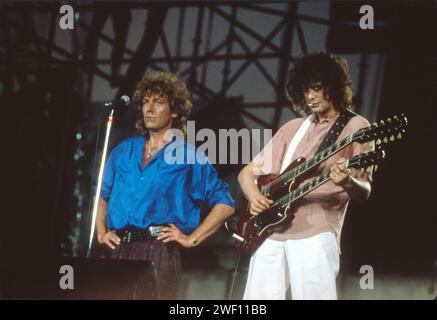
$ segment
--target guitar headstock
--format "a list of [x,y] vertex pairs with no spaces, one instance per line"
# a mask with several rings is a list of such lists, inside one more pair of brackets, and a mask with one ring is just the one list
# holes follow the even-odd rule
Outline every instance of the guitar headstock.
[[406,127],[408,122],[406,116],[403,114],[399,115],[396,115],[392,117],[385,120],[381,120],[373,124],[369,127],[361,129],[354,134],[354,139],[361,143],[370,141],[375,140],[377,145],[379,145],[383,143],[387,143],[402,139],[402,136],[405,132]]
[[378,165],[385,157],[385,151],[381,148],[377,148],[376,150],[358,155],[349,160],[348,163],[347,167],[360,168],[365,168],[369,167],[373,165]]

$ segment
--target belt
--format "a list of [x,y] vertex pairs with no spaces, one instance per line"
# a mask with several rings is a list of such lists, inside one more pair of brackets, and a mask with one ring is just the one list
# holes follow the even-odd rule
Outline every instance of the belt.
[[117,235],[120,237],[123,243],[131,243],[137,241],[145,241],[159,236],[162,229],[168,225],[157,225],[155,226],[149,226],[148,228],[144,229],[130,227],[122,229],[115,230]]

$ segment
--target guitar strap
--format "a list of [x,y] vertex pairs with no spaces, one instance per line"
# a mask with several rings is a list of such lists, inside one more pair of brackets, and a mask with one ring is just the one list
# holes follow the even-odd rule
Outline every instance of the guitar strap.
[[306,118],[299,128],[296,133],[293,137],[287,149],[286,154],[282,162],[282,165],[280,173],[282,173],[288,166],[291,162],[294,152],[297,146],[305,134],[316,114],[312,113]]
[[318,149],[315,154],[316,154],[330,146],[334,144],[346,125],[350,120],[352,118],[357,115],[357,114],[352,111],[348,109],[343,109],[340,113],[339,117],[337,119],[328,132],[324,138]]
[[[357,114],[348,109],[343,109],[339,116],[326,135],[323,140],[315,154],[316,154],[333,144],[334,144],[340,134],[350,119]],[[280,173],[282,173],[288,166],[291,162],[294,152],[297,146],[305,134],[310,125],[314,118],[314,113],[310,114],[306,119],[299,128],[290,143],[287,150],[286,155],[283,161]]]

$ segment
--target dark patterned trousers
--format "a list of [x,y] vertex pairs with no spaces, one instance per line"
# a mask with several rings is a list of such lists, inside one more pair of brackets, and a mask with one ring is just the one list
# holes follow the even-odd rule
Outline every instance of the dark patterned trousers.
[[[132,290],[132,299],[144,299],[148,297],[154,296],[159,299],[178,299],[178,295],[181,277],[181,261],[179,249],[177,243],[164,243],[160,240],[154,238],[144,241],[139,241],[128,244],[123,242],[113,250],[110,251],[109,258],[115,259],[136,260],[148,261],[149,263],[145,264],[145,270],[135,283],[135,287]],[[150,288],[155,288],[157,294],[151,295]]]

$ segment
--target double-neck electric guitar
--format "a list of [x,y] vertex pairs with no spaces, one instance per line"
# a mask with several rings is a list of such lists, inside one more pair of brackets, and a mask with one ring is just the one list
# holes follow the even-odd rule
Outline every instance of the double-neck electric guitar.
[[375,151],[359,155],[346,161],[345,165],[350,168],[363,168],[375,165],[384,158],[384,152],[379,145],[401,139],[407,124],[407,118],[403,115],[380,121],[368,127],[361,129],[318,153],[311,160],[306,160],[302,157],[295,160],[280,174],[263,176],[256,182],[262,194],[273,201],[269,209],[256,216],[250,214],[249,205],[241,212],[236,228],[230,227],[230,222],[226,222],[226,227],[236,240],[236,249],[243,252],[254,252],[272,232],[276,228],[291,222],[294,216],[290,207],[312,190],[329,180],[329,171],[325,172],[306,184],[299,187],[301,183],[309,177],[318,164],[335,154],[353,142],[364,143],[374,140],[379,148]]

